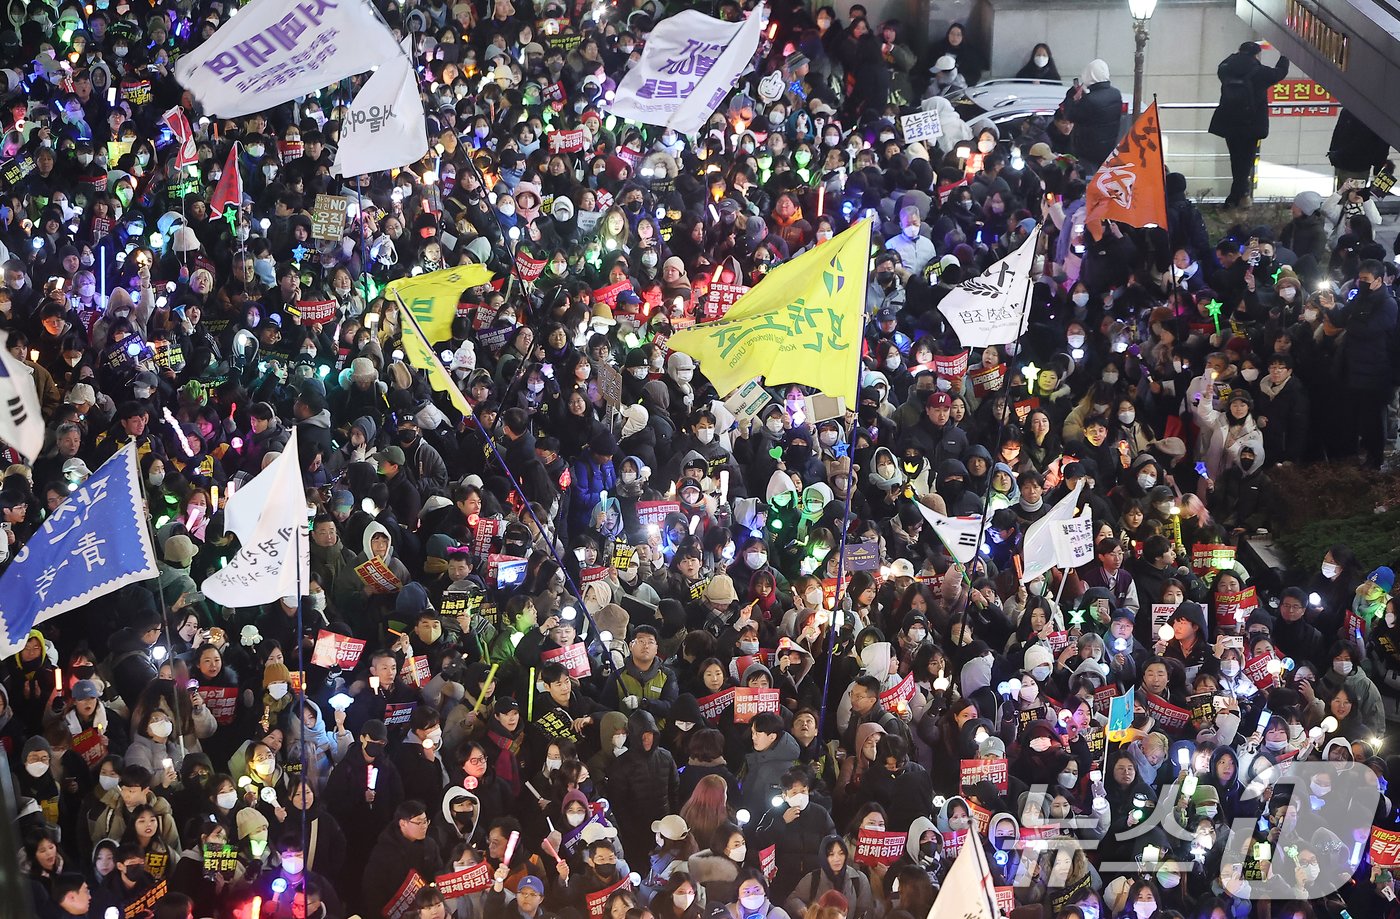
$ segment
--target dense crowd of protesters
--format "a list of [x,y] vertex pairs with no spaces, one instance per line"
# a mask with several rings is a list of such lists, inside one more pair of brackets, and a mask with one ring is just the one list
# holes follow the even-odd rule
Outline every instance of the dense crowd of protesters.
[[[988,64],[961,23],[918,55],[906,24],[777,0],[756,64],[696,138],[611,119],[605,105],[663,10],[644,4],[376,2],[396,34],[412,32],[433,149],[425,162],[354,181],[329,174],[346,104],[363,78],[243,119],[207,118],[173,77],[172,62],[233,15],[223,2],[31,2],[0,37],[6,79],[0,329],[37,384],[50,441],[32,468],[8,451],[0,499],[0,556],[11,557],[91,470],[135,441],[161,574],[45,623],[2,669],[0,736],[15,777],[22,879],[38,916],[275,917],[726,919],[924,919],[961,847],[982,847],[1009,912],[1028,919],[1394,916],[1393,880],[1336,821],[1400,771],[1381,740],[1400,711],[1400,640],[1389,568],[1366,571],[1343,543],[1283,590],[1223,549],[1272,524],[1270,467],[1322,459],[1383,463],[1396,361],[1396,267],[1373,237],[1379,217],[1363,176],[1330,197],[1301,192],[1285,226],[1239,226],[1212,240],[1178,173],[1167,176],[1168,227],[1085,227],[1084,185],[1121,135],[1121,98],[1103,61],[1060,63],[1039,43],[1018,75],[1057,81],[1066,65],[1084,72],[1056,116],[997,127],[964,98]],[[876,224],[858,404],[835,407],[776,380],[758,406],[715,389],[668,336],[716,314],[720,285],[747,286],[861,218]],[[236,551],[221,504],[281,452],[293,427],[313,516],[310,584],[266,608],[219,609],[197,587]],[[464,419],[402,359],[400,305],[380,292],[391,279],[484,262],[498,281],[463,292],[450,340],[434,343],[475,412]],[[1016,344],[964,351],[936,308],[948,290],[1014,249],[1040,224],[1048,237]],[[1093,562],[1019,583],[1025,531],[1082,482],[1077,503],[1093,521]],[[956,564],[924,512],[986,519],[981,555]],[[182,105],[197,133],[199,167],[180,173],[160,113]],[[207,203],[236,141],[244,206],[218,215]],[[326,193],[352,202],[343,236],[314,238],[311,212]],[[921,108],[941,114],[939,137],[906,143],[899,115]],[[1108,697],[1132,693],[1132,728],[1107,738]],[[1337,776],[1290,783],[1285,763],[1328,762]],[[584,128],[583,152],[551,152],[551,135]],[[1383,796],[1362,826],[1396,827],[1395,807]],[[892,855],[865,852],[878,833],[903,836]],[[467,893],[441,880],[484,864]],[[1310,901],[1294,883],[1336,881]],[[741,5],[723,0],[710,12],[735,21]],[[329,634],[350,654],[320,656]],[[1257,831],[1248,859],[1229,854]]]

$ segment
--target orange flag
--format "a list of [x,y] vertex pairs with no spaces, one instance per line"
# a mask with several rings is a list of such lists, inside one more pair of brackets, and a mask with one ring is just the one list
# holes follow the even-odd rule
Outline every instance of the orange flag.
[[1108,159],[1093,176],[1086,191],[1086,222],[1091,233],[1098,239],[1102,232],[1101,219],[1118,221],[1137,227],[1152,225],[1165,227],[1167,222],[1164,180],[1165,172],[1157,104],[1155,100],[1138,118]]

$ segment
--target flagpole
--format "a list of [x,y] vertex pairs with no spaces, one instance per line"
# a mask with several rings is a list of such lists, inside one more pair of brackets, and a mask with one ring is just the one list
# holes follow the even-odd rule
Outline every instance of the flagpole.
[[[509,479],[513,490],[520,500],[523,508],[534,522],[541,536],[545,536],[546,532],[514,474],[509,468],[491,436],[482,423],[478,414],[474,410],[470,415],[496,460]],[[592,630],[592,641],[599,641],[600,630],[583,600],[581,590],[557,550],[553,538],[545,538],[546,547],[578,599],[577,609],[582,611]],[[428,352],[432,354],[433,343],[428,340],[416,318],[403,302],[401,294],[396,290],[392,293],[400,305],[401,313],[412,325],[416,333],[424,343]],[[604,669],[612,670],[611,654],[605,654]],[[447,381],[462,395],[454,378],[447,374]]]
[[[845,562],[847,551],[855,477],[854,459],[856,434],[859,426],[858,418],[851,425],[848,433],[847,470],[847,481],[841,532],[836,594],[830,616],[822,700],[819,716],[819,730],[825,731],[832,661],[835,653],[836,639],[838,631],[835,614],[846,594]],[[850,406],[846,409],[857,415],[860,385],[865,369],[858,352],[856,358],[856,377],[854,390],[857,401],[857,406]],[[863,314],[869,298],[867,275],[863,307]],[[867,274],[869,262],[867,253]]]
[[[995,469],[989,468],[974,555],[968,566],[974,565],[983,551],[983,542],[987,525]],[[1015,339],[1016,355],[1020,353],[1019,344],[1026,328],[1033,283],[1033,263],[1037,252],[1033,251],[1027,268],[1025,293]],[[1002,391],[1004,405],[998,425],[997,447],[993,454],[993,467],[1002,447],[1009,417],[1013,410],[1009,394],[1009,379]],[[971,578],[968,574],[968,588],[958,611],[959,615],[965,613],[971,597]],[[1036,249],[1038,250],[1043,239],[1043,221],[1035,229]]]
[[[172,672],[172,686],[174,686],[174,664],[171,652],[172,645],[170,640],[169,615],[159,577],[157,577],[155,591],[161,610],[162,633],[165,641],[166,655],[165,660],[170,661]],[[174,687],[171,704],[175,722],[178,727],[179,745],[182,761],[186,754],[184,731],[179,712],[181,694],[178,687]],[[140,475],[133,476],[138,482],[142,501],[149,511],[150,505],[145,477]],[[157,676],[160,671],[157,666]]]
[[296,718],[300,725],[302,801],[301,814],[301,843],[304,856],[310,856],[309,846],[307,810],[305,799],[308,775],[307,744],[305,719],[306,703],[306,686],[308,675],[305,664],[305,636],[303,618],[303,594],[305,587],[302,581],[300,560],[301,544],[305,536],[304,525],[296,528],[293,534],[293,560],[296,570],[297,597],[296,603],[299,682],[299,702]]

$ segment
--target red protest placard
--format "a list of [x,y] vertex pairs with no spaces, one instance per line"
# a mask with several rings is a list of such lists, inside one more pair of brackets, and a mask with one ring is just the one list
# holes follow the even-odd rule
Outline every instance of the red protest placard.
[[525,249],[519,249],[516,254],[514,267],[516,276],[524,282],[532,282],[538,279],[547,263],[545,259],[533,258]]
[[895,685],[879,694],[879,702],[885,711],[893,711],[898,703],[908,704],[915,697],[915,685],[912,673],[908,674]]
[[581,642],[576,642],[565,647],[555,648],[541,653],[541,659],[545,664],[558,662],[566,668],[570,676],[576,679],[580,679],[591,676],[591,663],[587,654],[586,645]]
[[1000,915],[1008,917],[1015,908],[1015,890],[1014,886],[998,886],[994,888],[996,900],[997,909]]
[[589,584],[605,580],[610,570],[610,566],[604,565],[585,568],[580,569],[580,586],[586,586]]
[[632,290],[632,285],[630,281],[621,281],[593,291],[593,298],[595,302],[605,303],[610,307],[615,306],[618,295],[625,290]]
[[426,655],[416,655],[405,661],[404,669],[413,685],[421,687],[432,678],[428,659]]
[[1001,390],[1004,385],[1007,371],[1005,364],[999,364],[990,368],[978,368],[971,371],[969,378],[973,386],[974,395],[980,398],[985,398],[987,394]]
[[761,869],[767,883],[771,884],[775,877],[777,872],[776,857],[776,843],[761,850],[759,854]]
[[383,721],[386,726],[391,727],[407,725],[416,706],[417,702],[408,702],[406,703],[394,703],[386,704]]
[[737,300],[749,291],[749,287],[735,284],[711,283],[703,313],[704,321],[710,321],[722,318]]
[[436,876],[435,883],[445,900],[451,899],[485,890],[492,885],[492,871],[489,863],[484,861],[470,867],[450,874]]
[[239,691],[238,687],[206,686],[201,686],[199,692],[204,701],[206,707],[219,725],[226,726],[233,723],[235,717]]
[[1036,397],[1031,397],[1023,400],[1016,401],[1013,406],[1018,422],[1024,423],[1030,412],[1040,407],[1040,400]]
[[960,852],[968,837],[970,831],[966,829],[960,830],[950,830],[943,835],[943,853],[945,857],[955,857]]
[[385,919],[401,919],[414,910],[414,902],[419,891],[427,885],[422,877],[414,870],[410,870],[402,885],[383,907],[382,914]]
[[109,742],[105,734],[95,728],[88,728],[74,737],[71,743],[73,751],[82,756],[86,764],[90,767],[96,766],[107,754],[109,747]]
[[990,811],[974,803],[968,802],[968,805],[977,824],[977,832],[979,836],[985,836],[989,829],[992,816]]
[[549,131],[546,136],[550,154],[579,153],[584,150],[586,142],[586,133],[583,127],[571,130],[559,131]]
[[970,353],[969,349],[965,349],[957,354],[933,356],[932,363],[936,375],[948,379],[960,379],[967,373]]
[[734,700],[734,689],[731,688],[699,699],[698,704],[702,715],[709,723],[714,724],[722,713],[732,705]]
[[1177,730],[1189,723],[1190,717],[1190,712],[1174,705],[1159,697],[1148,693],[1145,705],[1147,711],[1156,721],[1161,726],[1171,730]]
[[379,594],[393,592],[399,590],[402,585],[397,578],[380,557],[374,556],[354,569],[371,594]]
[[623,889],[630,889],[631,884],[629,876],[625,875],[611,886],[585,896],[589,916],[593,919],[599,919],[603,916],[606,903],[609,896],[615,891]]
[[1384,868],[1392,868],[1400,863],[1400,832],[1379,827],[1373,825],[1370,843],[1370,857],[1373,865]]
[[1057,655],[1068,647],[1070,639],[1068,631],[1056,631],[1048,634],[1046,639],[1052,654]]
[[329,668],[333,667],[343,670],[354,670],[366,646],[367,641],[324,630],[319,631],[315,642],[311,664],[316,666]]
[[337,306],[334,300],[316,300],[312,301],[298,301],[297,306],[303,324],[307,325],[324,323],[333,319],[337,311]]
[[1253,610],[1257,609],[1259,604],[1255,587],[1251,586],[1242,591],[1235,593],[1218,594],[1215,598],[1215,622],[1218,629],[1238,630]]
[[489,555],[496,536],[503,534],[505,526],[504,520],[493,517],[486,517],[477,519],[472,541],[472,551],[478,555]]
[[1005,757],[1000,758],[971,760],[967,759],[961,760],[960,775],[960,783],[962,787],[967,787],[983,781],[991,781],[1001,793],[1007,791],[1009,778],[1008,762]]
[[776,689],[764,689],[744,687],[734,689],[734,720],[736,724],[748,723],[760,712],[777,712],[780,707],[780,692]]
[[1246,661],[1243,670],[1245,675],[1260,689],[1267,689],[1274,684],[1275,678],[1268,668],[1269,662],[1277,659],[1273,653],[1267,652],[1255,656]]
[[680,513],[681,509],[679,502],[675,501],[637,501],[636,508],[639,522],[643,527],[654,526],[663,527],[666,516],[671,513]]
[[1113,699],[1119,695],[1119,693],[1116,685],[1111,684],[1101,687],[1095,691],[1093,698],[1094,706],[1094,710],[1096,714],[1107,715],[1110,709],[1110,705]]
[[858,833],[855,860],[858,864],[873,865],[882,864],[887,865],[892,864],[904,854],[906,834],[885,832],[865,828],[861,828]]

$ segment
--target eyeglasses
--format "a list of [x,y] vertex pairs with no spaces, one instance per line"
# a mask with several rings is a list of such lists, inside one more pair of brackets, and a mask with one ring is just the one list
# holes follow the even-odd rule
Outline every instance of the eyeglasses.
[[478,756],[467,758],[467,763],[475,765],[484,765],[488,762],[484,757]]
[[425,815],[409,820],[408,823],[421,827],[426,827],[430,825],[430,818]]

